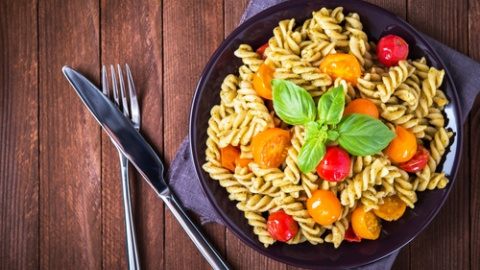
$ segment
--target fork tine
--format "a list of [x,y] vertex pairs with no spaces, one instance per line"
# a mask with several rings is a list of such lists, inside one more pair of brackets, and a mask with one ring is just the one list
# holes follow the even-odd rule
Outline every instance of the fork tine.
[[120,65],[118,63],[117,66],[119,76],[120,94],[121,92],[122,105],[124,114],[128,119],[130,116],[128,105],[126,92],[125,88],[125,84],[123,78],[122,70]]
[[135,88],[132,75],[129,67],[127,63],[126,65],[126,69],[128,86],[129,89],[131,114],[131,119],[135,128],[138,129],[140,128],[140,111]]
[[112,65],[110,66],[111,72],[112,81],[113,95],[114,99],[117,106],[118,107],[120,106],[118,90],[117,82],[115,72],[114,66]]
[[108,98],[110,98],[109,93],[108,82],[107,71],[106,66],[103,66],[102,69],[102,91],[104,95]]

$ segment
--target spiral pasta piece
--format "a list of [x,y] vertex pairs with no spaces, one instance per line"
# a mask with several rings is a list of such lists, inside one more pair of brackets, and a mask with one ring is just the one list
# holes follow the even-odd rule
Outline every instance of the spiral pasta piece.
[[253,50],[251,46],[246,44],[242,44],[234,53],[237,57],[241,59],[243,63],[249,67],[253,72],[256,72],[260,66],[263,62],[263,61],[259,55],[254,51]]
[[377,89],[380,98],[384,103],[388,101],[394,92],[396,88],[400,86],[416,69],[408,63],[408,61],[403,60],[398,62],[398,66],[393,67],[389,69],[388,75],[382,77],[382,84],[377,85]]

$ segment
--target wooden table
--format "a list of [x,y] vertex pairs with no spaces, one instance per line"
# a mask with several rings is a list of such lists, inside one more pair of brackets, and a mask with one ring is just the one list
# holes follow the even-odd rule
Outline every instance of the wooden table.
[[[3,0],[0,5],[0,122],[0,269],[125,269],[127,265],[118,155],[111,142],[81,102],[61,72],[62,65],[71,65],[100,86],[101,65],[129,62],[133,73],[143,113],[142,132],[169,167],[180,144],[187,134],[190,105],[197,80],[206,62],[217,47],[238,24],[249,0],[147,0],[143,1],[91,0],[66,1],[62,0]],[[393,269],[480,269],[480,137],[477,132],[480,122],[480,102],[476,101],[465,126],[463,158],[456,183],[446,203],[434,221],[412,242],[401,250]],[[162,202],[137,174],[131,173],[136,180],[132,186],[133,208],[141,262],[143,269],[209,269],[208,265]],[[475,59],[480,61],[480,0],[433,0],[401,1],[371,0],[376,4],[404,18],[419,30]],[[200,228],[235,269],[293,269],[285,265],[258,254],[241,242],[230,232],[218,224],[208,224]]]

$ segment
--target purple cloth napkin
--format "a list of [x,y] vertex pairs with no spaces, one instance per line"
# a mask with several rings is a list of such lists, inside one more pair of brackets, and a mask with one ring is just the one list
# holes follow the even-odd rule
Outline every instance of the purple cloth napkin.
[[[167,175],[170,186],[181,202],[184,207],[192,211],[200,216],[202,223],[214,222],[223,224],[216,214],[203,192],[198,192],[202,189],[197,179],[191,158],[189,147],[189,138],[187,137],[181,145],[177,154],[172,163]],[[477,95],[480,91],[480,64],[474,61],[470,58],[423,34],[423,36],[427,41],[438,53],[444,62],[454,81],[460,101],[462,114],[460,119],[464,122],[470,111]],[[261,11],[271,6],[286,1],[284,0],[251,0],[241,20],[241,23]],[[365,270],[390,269],[394,262],[399,251],[397,251],[383,259],[357,269]]]

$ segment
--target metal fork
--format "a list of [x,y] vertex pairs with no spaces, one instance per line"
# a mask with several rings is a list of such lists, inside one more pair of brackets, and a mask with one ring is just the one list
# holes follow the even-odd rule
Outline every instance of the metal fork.
[[[113,98],[117,107],[122,109],[125,116],[131,120],[132,124],[137,131],[140,129],[140,111],[131,72],[127,63],[125,67],[127,75],[127,80],[129,92],[129,103],[128,101],[121,66],[117,63],[118,75],[118,85],[115,73],[115,69],[113,65],[110,66],[113,92]],[[128,164],[128,160],[119,150],[123,194],[123,198],[125,217],[125,226],[129,269],[140,269],[139,264],[137,247],[131,208],[131,202],[129,182]],[[110,98],[110,93],[108,85],[107,67],[103,66],[102,71],[102,81],[103,93]],[[121,98],[119,95],[119,89],[120,87],[120,92]],[[122,101],[120,105],[120,98]]]

